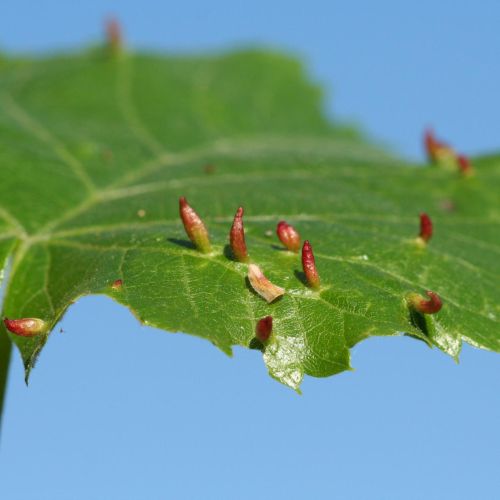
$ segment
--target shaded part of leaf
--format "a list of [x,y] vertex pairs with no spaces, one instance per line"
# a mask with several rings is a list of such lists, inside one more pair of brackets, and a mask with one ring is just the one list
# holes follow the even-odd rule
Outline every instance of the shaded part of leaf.
[[298,281],[300,281],[304,286],[308,286],[308,282],[306,276],[304,272],[297,269],[295,269],[294,272],[294,274]]
[[428,337],[430,336],[429,329],[429,325],[428,323],[432,322],[432,319],[410,307],[409,312],[409,320],[412,325],[420,330],[424,335]]
[[275,339],[267,345],[264,354],[264,360],[271,376],[280,382],[300,393],[299,389],[304,375],[304,371],[302,367],[304,344],[303,340],[299,337],[288,337],[275,335]]
[[254,337],[254,339],[253,337],[248,345],[249,350],[250,349],[264,351],[265,347],[263,343],[258,339]]
[[196,250],[196,248],[195,244],[188,240],[181,239],[175,238],[167,238],[168,241],[174,244],[184,248],[192,250]]

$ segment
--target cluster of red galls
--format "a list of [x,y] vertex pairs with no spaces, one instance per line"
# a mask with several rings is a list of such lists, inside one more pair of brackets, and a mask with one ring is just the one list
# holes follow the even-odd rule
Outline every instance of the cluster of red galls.
[[470,175],[474,172],[468,157],[462,154],[458,153],[450,146],[448,144],[437,139],[434,133],[431,129],[427,129],[424,134],[424,144],[428,159],[432,163],[443,166],[449,166],[453,168],[457,168],[464,175]]
[[[198,250],[207,253],[211,251],[211,247],[207,230],[202,220],[193,208],[188,203],[185,197],[180,197],[179,202],[179,211],[186,233]],[[245,237],[243,218],[244,211],[242,206],[236,211],[229,235],[230,247],[234,259],[240,262],[249,262],[249,257]],[[305,278],[309,287],[316,290],[320,289],[320,281],[311,244],[307,239],[302,246],[301,260]],[[413,310],[423,314],[432,314],[438,312],[442,306],[441,300],[435,292],[427,291],[428,299],[414,293],[407,296],[407,303]],[[277,226],[276,231],[278,238],[289,251],[297,253],[300,249],[301,239],[297,230],[285,221],[280,221]],[[266,316],[258,321],[256,327],[256,338],[265,343],[269,340],[272,332],[273,322],[272,316]],[[423,212],[420,216],[420,231],[418,239],[420,243],[426,245],[432,236],[433,228],[430,217]],[[263,287],[279,288],[272,284],[262,275]],[[278,297],[284,293],[278,293],[270,297]],[[266,299],[266,294],[256,289]]]
[[[429,160],[437,165],[456,166],[463,175],[472,175],[472,167],[467,157],[457,153],[450,146],[436,138],[433,131],[429,129],[424,133],[424,143]],[[180,214],[186,233],[198,250],[207,253],[211,251],[211,247],[208,232],[203,222],[197,213],[187,202],[184,196],[179,201]],[[23,337],[31,337],[48,333],[48,323],[38,318],[24,318],[14,319],[4,318],[4,324],[11,333]],[[245,240],[243,220],[244,209],[240,206],[235,215],[229,236],[233,257],[240,262],[248,262],[249,258]],[[442,301],[436,292],[427,291],[428,300],[416,293],[409,294],[405,300],[414,311],[424,314],[435,314],[442,308]],[[320,287],[320,281],[311,244],[307,239],[303,244],[301,256],[303,272],[308,285],[317,291]],[[301,238],[296,229],[285,221],[279,221],[276,231],[278,238],[289,251],[297,253],[300,248]],[[284,290],[270,283],[257,266],[253,266],[256,273],[256,291],[269,301],[284,294]],[[256,337],[262,342],[267,342],[271,336],[273,324],[273,316],[266,316],[258,321],[256,327]],[[433,234],[432,221],[426,213],[420,213],[420,230],[418,241],[425,246]],[[116,51],[121,44],[121,37],[118,25],[113,21],[108,24],[108,38]],[[122,288],[123,280],[118,279],[110,287],[117,292]]]

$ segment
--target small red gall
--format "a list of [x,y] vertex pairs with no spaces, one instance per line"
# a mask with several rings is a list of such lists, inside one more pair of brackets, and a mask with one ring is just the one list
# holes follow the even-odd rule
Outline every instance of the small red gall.
[[186,232],[189,238],[199,251],[206,253],[210,253],[211,247],[208,232],[203,222],[196,212],[188,203],[185,197],[179,197],[179,209],[181,218]]
[[262,318],[257,322],[256,329],[256,338],[263,343],[267,342],[271,335],[272,331],[273,324],[273,320],[272,316],[267,316]]
[[120,291],[122,288],[123,284],[123,280],[121,279],[117,279],[112,283],[111,288],[116,291]]
[[294,252],[298,252],[300,248],[301,239],[299,234],[296,229],[285,221],[280,221],[277,226],[276,232],[279,239],[286,248],[290,251]]
[[407,299],[408,303],[412,308],[420,313],[425,314],[434,314],[440,311],[442,307],[442,301],[438,294],[431,291],[427,291],[426,293],[429,299],[424,298],[421,294],[413,293],[409,294]]
[[214,174],[216,172],[216,168],[214,164],[205,164],[203,168],[204,173],[208,175]]
[[101,154],[103,160],[107,163],[112,163],[114,160],[114,155],[111,149],[104,149]]
[[436,150],[439,148],[440,144],[434,136],[434,132],[430,129],[426,129],[424,133],[424,146],[427,156],[430,161],[435,161]]
[[459,155],[457,159],[458,165],[460,172],[464,175],[470,175],[474,172],[473,171],[470,161],[468,157],[464,155]]
[[262,297],[269,303],[273,302],[277,298],[285,294],[285,290],[269,281],[258,266],[254,264],[250,264],[248,267],[248,279],[253,289]]
[[449,146],[447,144],[436,139],[434,132],[430,129],[426,129],[424,136],[424,144],[428,159],[432,163],[445,166],[455,166],[457,161],[457,156],[454,150]]
[[308,285],[312,288],[317,289],[320,287],[320,279],[317,270],[314,256],[311,244],[306,240],[303,245],[302,250],[302,263],[303,271],[305,275]]
[[106,39],[108,47],[110,51],[113,55],[117,55],[122,51],[123,45],[123,39],[121,26],[117,19],[113,18],[106,19],[105,25]]
[[4,318],[4,323],[6,328],[12,333],[19,336],[26,337],[34,337],[42,333],[46,333],[48,329],[48,325],[44,320],[37,318],[32,318],[12,319]]
[[240,262],[245,262],[249,260],[245,239],[243,220],[244,211],[242,207],[239,207],[236,212],[230,232],[229,236],[231,249],[233,255],[236,260]]
[[456,206],[454,202],[452,200],[448,199],[445,199],[440,202],[440,209],[446,212],[453,212],[456,210]]
[[431,238],[433,234],[433,225],[431,220],[429,216],[425,213],[420,213],[420,227],[419,240],[424,243],[427,243]]

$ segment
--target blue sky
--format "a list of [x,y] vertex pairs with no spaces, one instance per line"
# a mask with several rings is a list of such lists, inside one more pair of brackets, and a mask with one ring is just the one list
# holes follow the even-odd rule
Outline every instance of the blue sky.
[[[15,355],[11,373],[0,455],[0,496],[9,500],[124,499],[433,499],[497,499],[500,491],[500,357],[465,346],[459,366],[441,353],[407,338],[371,339],[354,348],[353,361],[356,371],[327,379],[306,379],[301,397],[270,379],[257,352],[236,349],[232,360],[202,340],[141,327],[126,310],[101,297],[88,297],[73,306],[61,323],[66,333],[53,335],[40,359],[29,389],[24,388],[20,358]],[[313,79],[322,83],[328,93],[327,110],[338,118],[361,124],[369,135],[408,157],[421,158],[421,131],[428,123],[465,153],[499,149],[500,83],[500,3],[492,1],[404,1],[244,2],[217,0],[209,2],[96,1],[74,2],[4,0],[0,17],[0,47],[4,50],[42,52],[77,46],[99,39],[104,15],[114,13],[122,20],[131,46],[177,51],[204,51],[258,43],[294,52],[306,60]]]

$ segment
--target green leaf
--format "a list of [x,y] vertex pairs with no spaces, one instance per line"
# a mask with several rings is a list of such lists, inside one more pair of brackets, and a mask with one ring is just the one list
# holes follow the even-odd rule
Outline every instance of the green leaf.
[[[110,57],[96,51],[86,54],[27,60],[3,59],[0,72],[0,260],[12,259],[4,303],[4,315],[10,318],[42,318],[52,329],[70,304],[85,294],[105,294],[126,306],[146,325],[202,336],[227,353],[236,345],[253,347],[257,320],[271,314],[274,321],[273,334],[262,355],[272,377],[298,390],[304,374],[323,377],[350,369],[349,348],[371,335],[409,335],[436,346],[456,358],[464,340],[477,347],[500,351],[499,226],[500,159],[495,157],[474,160],[476,176],[468,178],[439,168],[411,166],[367,143],[351,130],[333,125],[322,115],[320,91],[306,80],[298,62],[280,55],[251,51],[212,57],[169,57],[150,55]],[[247,265],[233,261],[227,251],[228,234],[235,211],[244,205],[246,237],[252,262],[257,263],[271,281],[287,290],[281,299],[269,305],[247,285]],[[313,245],[322,286],[318,293],[303,284],[299,256],[284,250],[275,236],[276,223],[285,218]],[[213,252],[204,255],[189,244],[178,215],[178,198],[185,195],[209,227]],[[413,321],[405,300],[407,293],[435,290],[445,302],[440,313]],[[10,334],[22,354],[28,375],[48,335],[24,338]],[[418,217],[423,210],[432,216],[436,233],[425,249],[416,244]],[[119,291],[110,287],[117,278],[124,281]],[[89,317],[87,329],[100,319]]]

